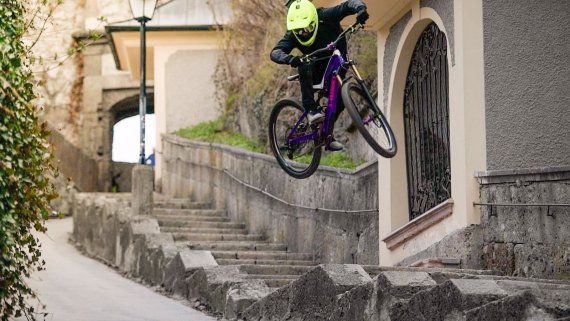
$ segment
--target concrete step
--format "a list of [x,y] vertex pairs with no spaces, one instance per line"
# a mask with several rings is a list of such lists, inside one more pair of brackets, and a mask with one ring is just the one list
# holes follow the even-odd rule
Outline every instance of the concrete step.
[[188,226],[197,227],[195,222],[230,222],[230,219],[226,217],[212,216],[199,216],[177,217],[167,217],[155,216],[160,226],[172,226],[177,227]]
[[193,202],[187,199],[166,199],[164,200],[155,200],[152,206],[156,209],[162,208],[173,209],[210,209],[212,204],[201,202]]
[[272,288],[279,288],[284,286],[299,278],[299,275],[262,275],[250,274],[245,276],[246,279],[256,279],[263,280],[267,285],[268,286]]
[[390,271],[396,271],[419,272],[437,272],[453,274],[464,274],[481,276],[486,275],[490,276],[493,275],[501,275],[501,273],[496,271],[490,270],[478,270],[466,269],[444,268],[431,268],[409,267],[387,266],[362,265],[363,269],[373,278],[381,272]]
[[291,279],[270,279],[268,280],[264,280],[264,281],[268,287],[277,289],[285,286],[289,284],[295,280]]
[[287,251],[287,244],[281,244],[265,242],[231,241],[183,241],[181,242],[175,242],[178,244],[186,244],[188,248],[196,250],[225,251]]
[[184,241],[182,240],[191,241],[261,241],[265,238],[261,235],[255,234],[230,234],[192,233],[172,233],[173,237],[175,241]]
[[249,264],[245,264],[240,266],[240,270],[249,274],[256,274],[261,275],[265,274],[270,275],[300,275],[305,273],[314,267],[312,266],[284,265],[265,265]]
[[158,218],[158,222],[161,227],[168,227],[191,228],[209,228],[240,229],[245,229],[245,224],[241,223],[230,222],[229,219],[227,219],[220,221],[210,221],[188,220],[183,221],[166,219],[166,220]]
[[244,235],[249,233],[245,228],[214,228],[192,227],[173,227],[163,226],[160,230],[165,233],[196,233],[219,234],[240,234]]
[[266,260],[307,260],[311,261],[313,258],[313,253],[293,253],[282,251],[219,251],[212,251],[212,255],[217,259],[243,259]]
[[245,265],[243,264],[252,265],[284,265],[305,266],[314,266],[318,264],[314,262],[306,260],[268,260],[246,259],[216,259],[219,265]]
[[203,209],[177,209],[159,208],[153,210],[153,215],[163,217],[178,217],[201,216],[217,216],[226,217],[227,212],[223,210]]

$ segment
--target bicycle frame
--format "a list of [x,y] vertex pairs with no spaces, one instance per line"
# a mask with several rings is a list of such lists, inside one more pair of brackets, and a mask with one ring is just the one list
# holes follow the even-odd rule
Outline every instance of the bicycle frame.
[[[328,85],[329,91],[328,102],[326,110],[324,124],[317,133],[295,137],[298,127],[309,111],[305,111],[299,119],[287,137],[287,142],[290,144],[295,144],[302,143],[309,140],[316,140],[323,137],[327,139],[332,136],[333,122],[334,115],[336,112],[339,90],[341,85],[341,80],[338,74],[341,67],[345,62],[345,61],[338,49],[335,49],[329,61],[323,78]],[[328,144],[325,144],[325,148],[327,148]]]

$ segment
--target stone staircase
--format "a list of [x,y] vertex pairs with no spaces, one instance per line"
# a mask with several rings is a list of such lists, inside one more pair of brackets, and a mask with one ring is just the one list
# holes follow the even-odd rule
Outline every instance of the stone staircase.
[[[243,321],[284,320],[315,321],[370,321],[374,320],[383,321],[437,320],[446,321],[507,321],[570,320],[570,281],[530,279],[500,276],[489,270],[471,270],[424,268],[384,267],[364,267],[356,265],[328,264],[316,267],[293,282],[257,301],[247,308],[240,316]],[[377,275],[371,277],[370,272]]]
[[271,288],[278,288],[288,284],[315,266],[311,253],[297,253],[289,252],[286,244],[269,242],[263,235],[249,233],[243,223],[232,222],[225,211],[213,209],[206,203],[191,202],[186,200],[178,199],[179,200],[155,201],[153,213],[159,224],[161,232],[172,234],[177,246],[184,247],[194,250],[203,250],[210,251],[219,265],[238,265],[243,273],[246,279],[261,279]]

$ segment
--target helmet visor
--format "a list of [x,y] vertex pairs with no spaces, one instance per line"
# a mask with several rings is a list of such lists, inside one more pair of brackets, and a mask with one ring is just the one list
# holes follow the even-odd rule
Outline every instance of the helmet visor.
[[304,28],[297,29],[293,30],[294,33],[299,36],[303,38],[307,38],[311,37],[314,31],[315,31],[316,23],[314,22],[313,21],[310,25]]

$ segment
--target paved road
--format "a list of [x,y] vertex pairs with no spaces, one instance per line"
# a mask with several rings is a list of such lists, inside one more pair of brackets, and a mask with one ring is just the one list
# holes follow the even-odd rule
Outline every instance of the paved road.
[[51,220],[47,222],[48,231],[46,235],[41,235],[42,247],[47,270],[39,272],[33,275],[30,281],[30,285],[38,294],[43,303],[47,305],[47,310],[50,314],[45,320],[52,321],[136,321],[145,320],[176,321],[180,320],[197,321],[215,321],[216,319],[205,315],[176,301],[156,293],[144,286],[122,277],[114,270],[95,260],[83,256],[71,245],[67,241],[72,229],[72,221],[70,217],[62,220]]

